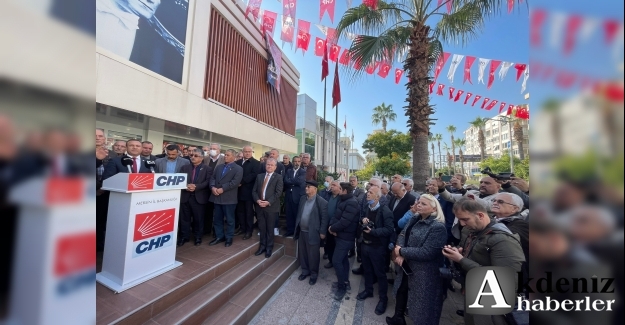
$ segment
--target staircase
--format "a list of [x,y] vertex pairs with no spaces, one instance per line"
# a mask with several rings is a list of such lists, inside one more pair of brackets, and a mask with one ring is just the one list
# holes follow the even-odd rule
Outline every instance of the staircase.
[[[177,286],[111,323],[98,321],[98,324],[135,324],[158,325],[187,324],[247,324],[258,312],[284,282],[299,266],[295,256],[296,244],[291,238],[277,237],[273,253],[269,259],[263,255],[253,256],[258,247],[258,236],[253,236],[254,240],[244,241],[239,240],[239,251],[226,259],[218,261]],[[214,249],[227,250],[218,244]],[[185,250],[188,254],[194,247]]]

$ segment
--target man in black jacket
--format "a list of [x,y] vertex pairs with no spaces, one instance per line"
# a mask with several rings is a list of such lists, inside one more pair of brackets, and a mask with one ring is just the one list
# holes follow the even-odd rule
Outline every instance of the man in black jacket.
[[328,230],[330,234],[334,235],[336,244],[332,262],[336,271],[337,281],[337,288],[334,298],[340,302],[347,292],[349,284],[348,278],[349,266],[348,253],[354,246],[355,235],[359,219],[360,210],[357,200],[352,196],[353,188],[349,183],[343,182],[339,184],[341,188],[340,200],[338,204],[336,213],[331,221]]
[[212,168],[203,163],[203,151],[197,149],[191,152],[191,164],[182,166],[180,172],[187,174],[187,189],[181,190],[180,207],[180,216],[179,225],[180,234],[177,243],[179,247],[189,240],[191,223],[193,223],[193,229],[195,240],[195,246],[199,246],[202,242],[205,209],[210,195],[210,188],[209,183],[213,172]]
[[244,233],[243,241],[251,238],[253,229],[254,219],[254,211],[253,204],[254,202],[252,194],[253,189],[257,176],[260,172],[260,162],[252,156],[253,150],[251,146],[246,146],[242,148],[243,158],[236,161],[236,164],[243,168],[243,177],[238,190],[238,198],[237,215],[240,227],[238,233],[234,233],[236,235]]

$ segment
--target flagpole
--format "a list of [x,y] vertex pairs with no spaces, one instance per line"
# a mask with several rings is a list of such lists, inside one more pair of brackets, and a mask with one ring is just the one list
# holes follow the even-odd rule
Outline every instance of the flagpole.
[[334,165],[334,172],[336,173],[338,172],[337,165],[337,161],[338,141],[338,114],[339,106],[337,102],[336,109],[336,116],[335,135],[335,146]]
[[323,128],[322,149],[322,169],[325,168],[325,153],[326,137],[325,139],[326,133],[326,108],[327,102],[326,98],[327,88],[327,78],[325,78],[324,81],[324,103],[323,124]]

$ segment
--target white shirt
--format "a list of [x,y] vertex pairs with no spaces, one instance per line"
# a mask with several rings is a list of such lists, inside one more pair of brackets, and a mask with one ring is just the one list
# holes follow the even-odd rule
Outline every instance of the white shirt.
[[114,53],[126,59],[129,59],[133,49],[136,33],[138,28],[139,17],[133,13],[124,11],[118,7],[114,0],[96,0],[96,44],[101,47]]
[[263,198],[266,199],[266,190],[269,183],[269,181],[271,177],[273,174],[272,172],[271,174],[267,174],[266,176],[267,182],[264,188],[263,189]]

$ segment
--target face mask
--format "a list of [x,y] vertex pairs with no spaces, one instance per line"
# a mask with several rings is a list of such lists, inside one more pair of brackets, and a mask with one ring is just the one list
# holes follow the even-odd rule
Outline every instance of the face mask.
[[217,155],[217,151],[215,150],[210,150],[209,152],[210,156],[214,156],[213,157]]
[[371,205],[376,201],[374,200],[369,200],[367,201],[369,205]]
[[326,182],[322,184],[324,185],[323,186],[327,187],[325,188],[330,187],[330,183]]
[[209,152],[208,151],[204,151],[204,154],[205,156],[209,154]]

